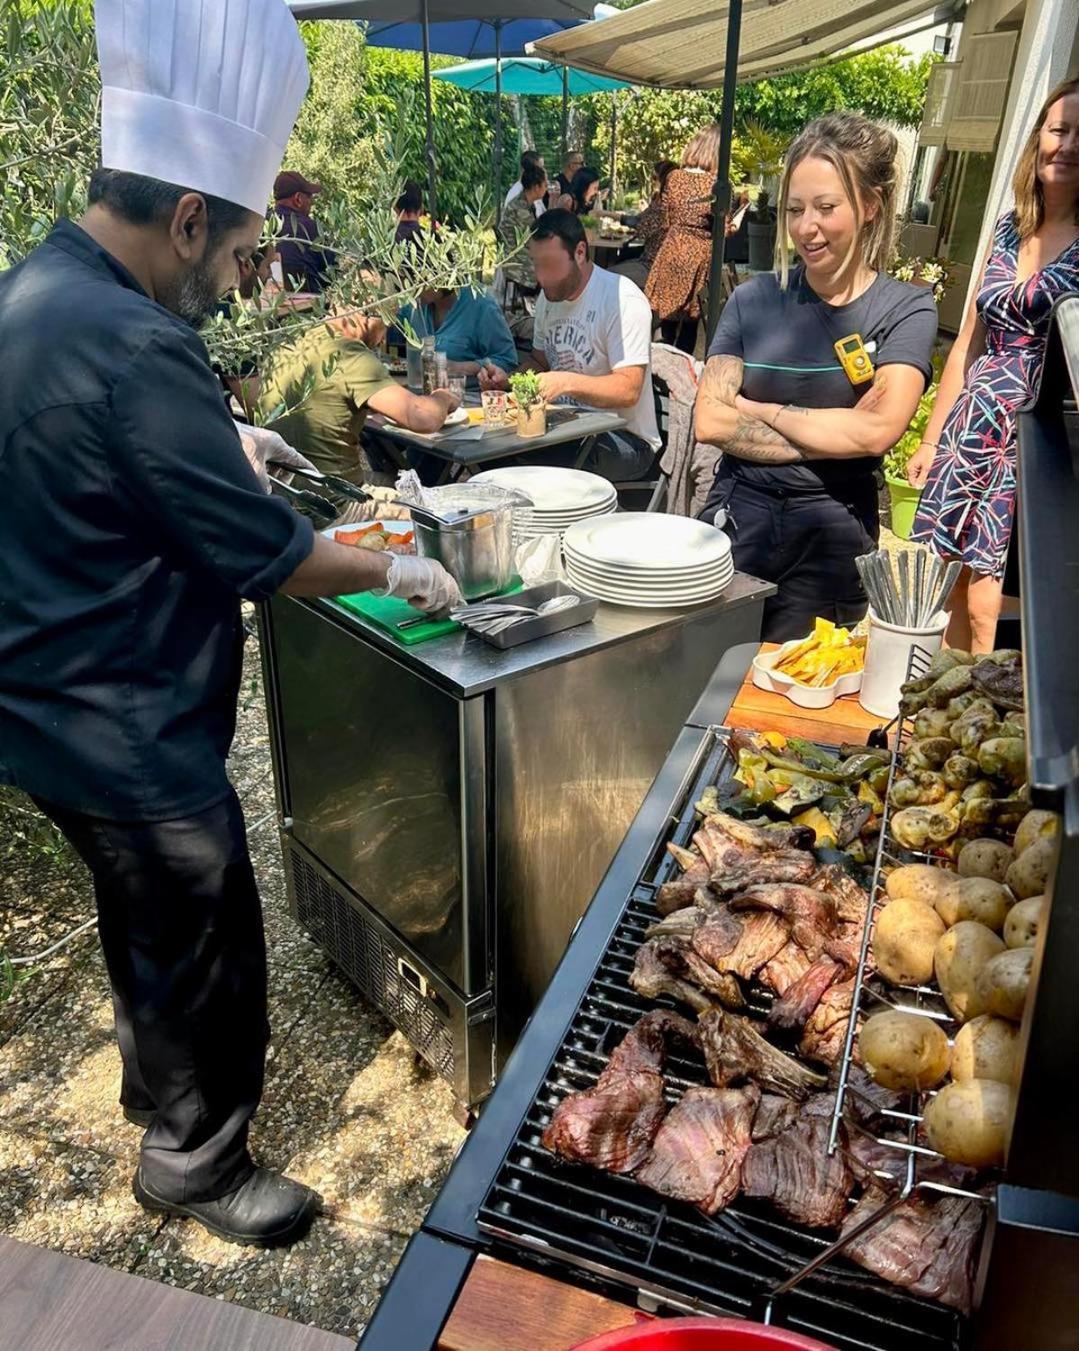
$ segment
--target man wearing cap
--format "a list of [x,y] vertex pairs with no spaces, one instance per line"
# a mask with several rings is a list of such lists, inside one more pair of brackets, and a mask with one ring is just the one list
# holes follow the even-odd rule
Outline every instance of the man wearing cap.
[[297,172],[285,172],[278,174],[274,186],[274,215],[281,221],[278,248],[287,289],[313,294],[321,293],[327,285],[336,257],[334,251],[318,247],[319,229],[311,214],[314,197],[322,191],[321,185],[312,182]]
[[281,438],[252,431],[245,451],[195,331],[259,243],[273,178],[308,83],[304,46],[284,0],[96,0],[96,24],[103,84],[102,167],[92,177],[89,208],[80,222],[62,221],[23,262],[0,277],[0,361],[5,372],[0,441],[7,490],[0,503],[0,778],[27,791],[64,833],[91,869],[123,1068],[121,1100],[127,1118],[146,1126],[133,1191],[150,1210],[191,1217],[227,1240],[263,1245],[288,1243],[307,1230],[318,1201],[308,1188],[254,1164],[247,1150],[248,1123],[260,1099],[268,1029],[262,916],[238,801],[224,770],[234,728],[242,651],[241,600],[382,590],[436,610],[458,598],[452,579],[428,560],[379,556],[331,543],[260,484],[267,454],[290,459]]

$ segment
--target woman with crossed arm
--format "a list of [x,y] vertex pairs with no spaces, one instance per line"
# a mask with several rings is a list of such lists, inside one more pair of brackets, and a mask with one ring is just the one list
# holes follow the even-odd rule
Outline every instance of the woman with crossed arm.
[[[863,618],[868,605],[854,559],[878,547],[878,462],[906,430],[932,374],[931,357],[938,320],[930,291],[891,278],[884,270],[892,256],[896,207],[896,140],[891,132],[857,114],[840,113],[817,119],[791,144],[781,186],[777,272],[756,276],[736,289],[720,317],[696,406],[696,437],[723,450],[703,520],[724,511],[738,569],[775,583],[779,593],[765,604],[763,639],[778,642],[806,635],[818,615],[848,626]],[[858,336],[875,367],[871,383],[854,384],[836,354],[835,343]],[[799,257],[791,268],[785,236],[789,233]]]

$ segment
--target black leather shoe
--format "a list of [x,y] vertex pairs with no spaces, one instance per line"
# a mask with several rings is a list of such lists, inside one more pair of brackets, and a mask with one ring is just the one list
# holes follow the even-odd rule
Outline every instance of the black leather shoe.
[[228,1194],[210,1201],[177,1203],[155,1195],[144,1183],[140,1168],[136,1173],[133,1183],[134,1198],[147,1210],[196,1220],[212,1233],[227,1241],[250,1246],[267,1247],[285,1246],[302,1238],[309,1228],[320,1203],[318,1194],[299,1183],[265,1168],[257,1168],[241,1186]]
[[152,1109],[139,1109],[123,1106],[123,1115],[127,1121],[146,1130],[152,1125],[156,1117],[156,1111]]

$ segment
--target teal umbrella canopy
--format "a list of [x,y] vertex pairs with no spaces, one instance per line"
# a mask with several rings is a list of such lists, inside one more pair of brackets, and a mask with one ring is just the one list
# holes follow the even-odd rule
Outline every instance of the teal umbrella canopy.
[[563,94],[564,78],[568,72],[568,92],[571,97],[625,89],[631,87],[625,82],[554,64],[540,58],[524,57],[505,57],[500,62],[490,59],[473,61],[434,72],[434,78],[450,83],[468,91],[495,93],[499,63],[501,67],[501,92],[508,95],[557,96]]

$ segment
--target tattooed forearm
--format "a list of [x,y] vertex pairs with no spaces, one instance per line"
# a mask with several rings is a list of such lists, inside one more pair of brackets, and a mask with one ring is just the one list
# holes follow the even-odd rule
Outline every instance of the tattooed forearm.
[[742,360],[732,356],[718,356],[708,361],[698,394],[696,417],[697,440],[720,446],[723,451],[743,460],[766,464],[787,464],[801,462],[804,458],[802,451],[779,432],[760,419],[739,411],[734,405],[742,386],[744,368]]

